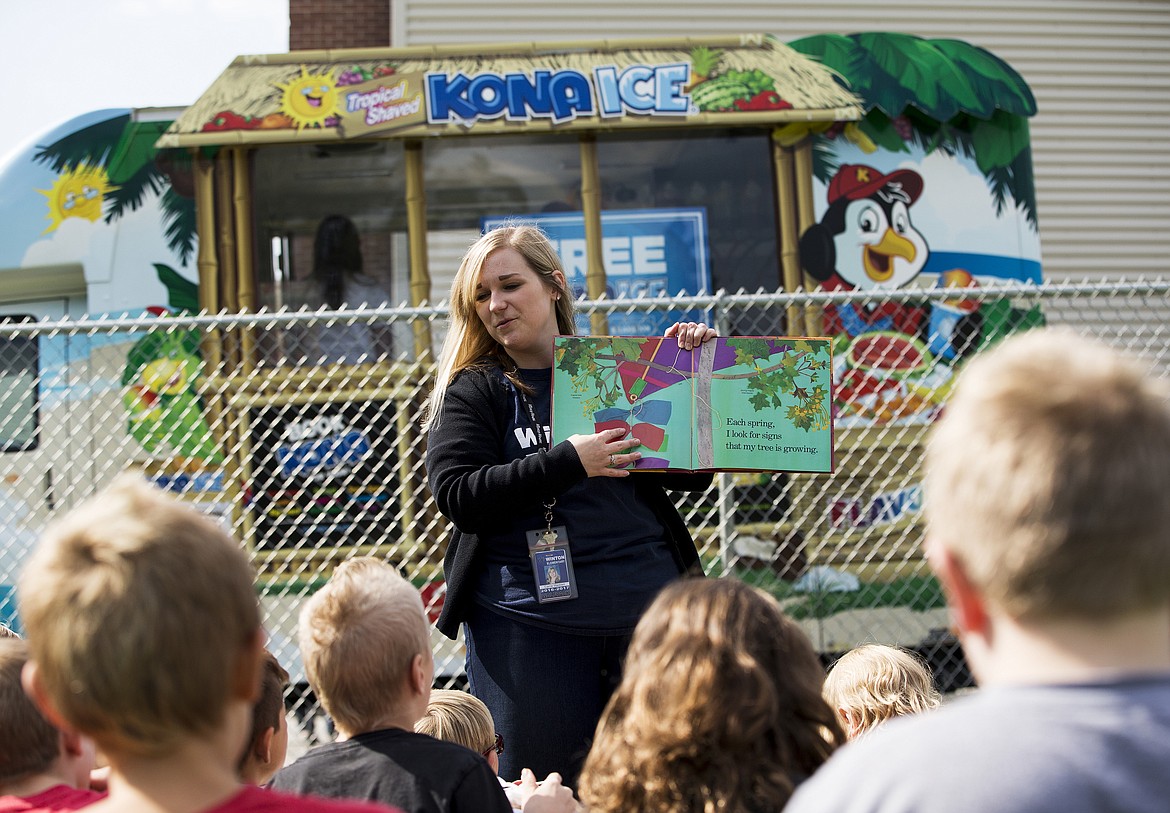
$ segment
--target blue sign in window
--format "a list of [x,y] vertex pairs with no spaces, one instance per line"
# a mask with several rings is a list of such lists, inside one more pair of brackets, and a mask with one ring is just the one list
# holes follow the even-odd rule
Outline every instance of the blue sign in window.
[[[683,293],[692,295],[711,291],[711,277],[706,210],[701,207],[642,210],[618,210],[602,212],[602,262],[606,272],[606,297],[610,299],[670,297]],[[497,216],[482,218],[481,226],[484,232],[503,226],[536,225],[547,234],[561,257],[569,284],[575,296],[585,295],[587,262],[584,217],[581,212],[558,212],[520,216]],[[612,312],[608,318],[610,333],[617,335],[658,335],[674,321],[702,321],[704,311],[672,309],[665,311]],[[589,333],[588,316],[578,315],[578,332]]]

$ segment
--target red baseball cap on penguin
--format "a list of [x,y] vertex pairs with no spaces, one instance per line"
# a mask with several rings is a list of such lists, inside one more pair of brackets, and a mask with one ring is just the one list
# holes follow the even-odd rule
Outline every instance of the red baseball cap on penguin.
[[864,165],[842,165],[830,183],[827,197],[830,205],[842,198],[850,201],[866,199],[888,184],[899,184],[901,188],[910,198],[909,203],[914,203],[920,195],[924,185],[921,176],[913,170],[899,169],[887,174],[883,174],[874,168]]

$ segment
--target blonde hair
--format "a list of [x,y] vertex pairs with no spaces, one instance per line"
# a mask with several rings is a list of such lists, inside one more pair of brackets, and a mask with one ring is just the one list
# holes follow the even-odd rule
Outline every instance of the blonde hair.
[[1065,329],[1045,329],[1011,337],[968,364],[931,437],[926,456],[924,484],[926,523],[933,542],[948,548],[989,602],[1015,618],[1111,618],[1165,604],[1170,597],[1170,499],[1170,414],[1165,386],[1115,350]]
[[846,738],[836,716],[820,694],[825,673],[809,641],[772,597],[736,579],[683,579],[664,588],[640,620],[633,635],[621,684],[607,705],[580,778],[580,796],[592,813],[644,810],[678,813],[702,811],[780,810],[788,800],[797,782],[811,775]]
[[[824,696],[831,707],[838,711],[843,725],[854,737],[891,718],[936,708],[940,705],[940,697],[928,668],[916,655],[897,647],[871,644],[858,647],[845,654],[830,669],[824,685]],[[848,719],[842,711],[848,711]]]
[[21,577],[18,590],[21,616],[28,632],[31,654],[51,703],[71,726],[93,738],[104,751],[155,757],[171,753],[189,737],[209,734],[221,726],[232,694],[232,673],[261,627],[251,568],[243,552],[218,524],[131,474],[122,474],[106,489],[49,526]]
[[434,690],[431,694],[426,713],[415,725],[415,731],[435,738],[460,744],[482,755],[493,748],[496,734],[493,719],[487,706],[479,699],[465,691],[449,690]]
[[[499,250],[509,248],[520,254],[545,288],[560,295],[554,303],[558,331],[564,335],[575,335],[574,304],[567,286],[555,277],[555,271],[565,275],[562,263],[548,237],[538,227],[520,225],[502,227],[486,232],[468,249],[453,280],[449,299],[450,321],[444,343],[439,356],[434,389],[427,403],[423,425],[426,430],[437,423],[448,386],[460,372],[487,358],[492,358],[512,377],[512,364],[503,348],[491,337],[476,310],[476,291],[484,264],[490,255]],[[517,378],[512,383],[523,386]]]
[[22,670],[29,657],[28,647],[25,642],[14,637],[0,638],[0,786],[48,771],[61,753],[60,732],[43,717],[25,692],[22,685]]
[[415,655],[431,656],[428,624],[419,592],[391,566],[369,556],[348,560],[338,567],[327,584],[304,604],[299,619],[299,641],[307,676],[322,705],[342,730],[351,735],[371,731],[398,707],[404,692],[404,684]]

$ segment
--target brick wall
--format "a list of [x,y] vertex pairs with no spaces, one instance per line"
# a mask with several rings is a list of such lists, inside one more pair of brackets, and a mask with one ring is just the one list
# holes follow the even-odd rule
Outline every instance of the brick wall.
[[289,51],[334,48],[385,47],[390,45],[390,0],[289,0],[290,26]]

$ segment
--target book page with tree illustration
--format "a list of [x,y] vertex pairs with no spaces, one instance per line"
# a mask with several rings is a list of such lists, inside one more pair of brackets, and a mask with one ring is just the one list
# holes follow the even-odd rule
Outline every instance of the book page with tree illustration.
[[832,428],[828,400],[831,363],[829,342],[817,339],[735,337],[714,339],[691,351],[680,350],[676,340],[659,337],[557,337],[553,374],[553,436],[558,441],[575,434],[587,434],[620,427],[640,440],[642,457],[634,468],[689,470],[734,469],[774,471],[830,471],[832,467]]
[[833,430],[831,416],[831,344],[828,340],[778,337],[732,337],[713,340],[707,344],[715,345],[709,383],[701,366],[695,382],[696,412],[710,410],[705,416],[696,416],[696,425],[713,433],[709,453],[700,441],[696,468],[768,470],[806,472],[828,472],[832,470]]

